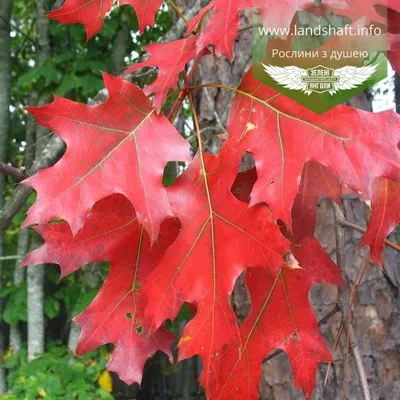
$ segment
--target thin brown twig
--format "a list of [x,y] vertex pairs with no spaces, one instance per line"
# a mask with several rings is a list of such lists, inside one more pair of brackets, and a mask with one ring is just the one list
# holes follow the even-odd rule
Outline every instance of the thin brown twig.
[[[359,270],[354,284],[351,289],[351,292],[349,298],[349,307],[352,307],[358,288],[361,283],[364,274],[368,264],[369,257],[365,257],[361,266]],[[344,326],[342,321],[341,323],[338,332],[336,336],[333,350],[334,352],[337,350],[343,330]],[[329,362],[326,372],[324,382],[324,386],[326,386],[328,379],[332,362]]]
[[[341,310],[343,327],[347,333],[348,343],[354,358],[359,379],[359,382],[362,394],[364,400],[371,400],[369,388],[364,366],[362,360],[362,358],[350,320],[349,302],[347,290],[345,288],[339,287],[339,306]],[[337,264],[341,269],[346,282],[346,271],[345,249],[344,230],[341,221],[345,220],[341,208],[332,200],[333,209],[334,213],[335,229]]]
[[[337,303],[336,306],[326,315],[318,322],[318,327],[319,327],[328,322],[329,318],[330,319],[341,310],[340,309]],[[280,349],[275,351],[265,358],[262,362],[264,363],[274,358],[284,352],[284,351]]]
[[17,32],[23,36],[36,46],[40,47],[39,43],[21,30],[18,27],[14,22],[10,22],[1,16],[0,17],[1,19],[8,24],[9,27]]
[[39,139],[37,140],[29,146],[26,147],[25,150],[26,151],[36,146],[40,143],[51,137],[54,133],[54,131],[50,131],[50,132]]
[[259,27],[263,27],[264,26],[260,23],[250,23],[252,24],[243,25],[239,27],[239,32],[241,32],[255,28]]
[[167,116],[171,123],[173,123],[182,105],[184,100],[186,99],[188,92],[189,83],[195,72],[200,63],[201,60],[204,54],[200,53],[196,58],[192,67],[188,75],[187,76],[185,71],[185,86],[180,92],[178,97]]
[[[334,345],[333,350],[334,353],[337,349],[340,341],[341,335],[343,331],[343,324],[341,321],[338,332],[336,336]],[[330,371],[331,365],[332,367],[332,362],[329,362],[328,365],[324,381],[324,386],[326,386],[328,378]]]
[[172,123],[174,123],[174,122],[182,104],[187,95],[187,92],[184,90],[182,90],[179,94],[177,98],[173,104],[170,110],[167,115],[167,119]]
[[184,15],[177,5],[171,0],[167,0],[168,3],[172,6],[179,16],[184,22],[188,27],[188,22]]
[[24,168],[16,168],[10,165],[0,161],[0,174],[1,172],[3,173],[14,177],[19,182],[23,180],[28,177]]
[[358,289],[361,284],[361,282],[366,271],[370,264],[370,261],[369,252],[366,252],[365,256],[358,271],[354,284],[352,286],[349,298],[349,307],[353,307],[352,306],[355,300],[358,290]]
[[[353,229],[358,231],[361,233],[365,233],[366,231],[366,229],[357,225],[353,223],[352,223],[344,218],[343,218],[339,220],[339,224],[343,226],[344,227]],[[397,244],[389,240],[385,239],[385,244],[389,247],[400,252],[400,245]]]

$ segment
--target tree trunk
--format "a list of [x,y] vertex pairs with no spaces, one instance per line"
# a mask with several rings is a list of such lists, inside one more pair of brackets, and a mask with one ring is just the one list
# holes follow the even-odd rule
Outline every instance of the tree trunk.
[[125,58],[127,55],[127,49],[129,40],[132,40],[130,36],[130,28],[127,19],[126,15],[122,12],[120,20],[120,27],[114,41],[112,48],[112,58],[114,66],[113,71],[114,75],[118,75],[122,73],[125,66]]
[[[212,88],[203,88],[195,92],[194,96],[202,134],[203,141],[207,150],[212,153],[217,153],[222,142],[217,135],[226,131],[226,124],[231,103],[234,96],[233,92],[222,89]],[[194,81],[194,85],[205,83],[220,83],[225,85],[234,87],[238,86],[245,71],[251,60],[252,35],[251,31],[244,31],[235,44],[235,59],[231,64],[226,58],[213,55],[204,56],[195,74]],[[246,16],[242,16],[242,24],[248,23]]]
[[[98,287],[101,282],[101,277],[99,269],[99,264],[94,264],[92,265],[88,265],[84,268],[78,272],[80,276],[76,276],[77,279],[80,279],[81,284],[83,284],[83,289],[81,290],[82,294],[86,288],[89,287],[92,289]],[[71,352],[75,353],[80,333],[80,326],[75,322],[71,320],[70,322],[68,340],[68,348]]]
[[[20,267],[21,262],[25,257],[29,250],[30,246],[30,231],[27,229],[23,229],[20,233],[18,240],[17,260],[14,272],[14,277],[13,281],[15,286],[19,286],[23,284],[25,280],[25,269]],[[20,328],[18,323],[15,325],[10,325],[10,329],[9,342],[13,353],[17,353],[21,349],[22,340]]]
[[[26,278],[26,269],[20,267],[21,262],[25,257],[29,250],[30,246],[31,233],[29,229],[24,229],[20,231],[18,242],[17,254],[18,258],[16,264],[14,274],[14,285],[18,286],[23,284]],[[24,165],[27,171],[32,166],[35,156],[35,149],[34,145],[35,141],[35,131],[36,127],[32,115],[27,115],[26,134],[26,147],[24,159]],[[14,353],[18,352],[20,349],[22,340],[20,328],[18,324],[14,326],[10,325],[10,336],[9,341]],[[30,96],[29,104],[33,106],[37,103],[36,93]]]
[[[28,360],[34,359],[36,355],[44,352],[45,346],[45,328],[44,305],[44,282],[45,276],[44,265],[30,266],[27,269],[28,305]],[[48,2],[45,0],[39,0],[37,6],[37,23],[36,23],[38,47],[37,60],[39,65],[43,65],[47,59],[51,57],[51,50],[49,34],[49,20],[44,16],[49,12]],[[38,126],[36,132],[36,158],[38,159],[44,150],[46,143],[43,139],[48,133],[47,129]],[[48,99],[39,99],[39,105],[48,102]]]
[[[8,134],[10,126],[10,119],[9,110],[11,98],[11,51],[10,24],[12,4],[11,0],[1,0],[0,7],[0,88],[0,160],[6,163],[7,157]],[[5,393],[7,389],[5,371],[2,367],[2,356],[5,346],[5,330],[3,325],[0,325],[0,394]],[[6,179],[5,174],[0,174],[0,210],[3,206],[5,193]],[[0,232],[0,259],[3,255],[3,237],[4,232]],[[3,268],[1,258],[0,261],[0,289],[3,284]],[[2,306],[0,302],[0,311]]]

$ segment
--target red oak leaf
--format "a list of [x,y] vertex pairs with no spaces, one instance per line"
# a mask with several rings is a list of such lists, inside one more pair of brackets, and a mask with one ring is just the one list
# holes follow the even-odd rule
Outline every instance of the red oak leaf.
[[[309,0],[283,0],[266,2],[265,0],[215,0],[202,9],[199,14],[190,21],[187,32],[191,32],[195,30],[197,26],[204,18],[205,14],[211,10],[215,10],[202,34],[201,33],[197,42],[197,51],[198,53],[209,45],[213,45],[217,56],[225,55],[229,60],[233,60],[233,47],[235,39],[238,35],[240,22],[240,13],[246,9],[254,9],[260,12],[265,27],[272,29],[284,29],[289,27],[291,22],[297,11],[304,9],[316,10],[317,8],[313,6],[313,2]],[[333,0],[329,0],[324,2],[324,6],[328,7],[336,2]],[[282,37],[286,35],[282,31]]]
[[271,208],[277,217],[283,221],[287,227],[291,228],[291,210],[299,188],[301,173],[306,162],[313,161],[329,167],[342,183],[365,199],[371,199],[371,186],[375,177],[386,176],[396,181],[400,181],[400,153],[398,146],[400,127],[400,116],[390,110],[376,114],[345,106],[339,106],[321,116],[318,115],[272,89],[254,78],[251,69],[245,76],[233,104],[228,123],[229,140],[224,144],[232,149],[224,153],[230,158],[236,157],[238,161],[247,150],[254,156],[258,177],[251,195],[250,206],[265,201]]
[[238,334],[235,315],[230,307],[229,298],[237,278],[246,267],[267,266],[275,273],[284,263],[285,256],[289,250],[289,244],[282,236],[267,207],[262,205],[250,208],[236,199],[229,190],[237,173],[231,168],[227,168],[221,161],[221,157],[206,155],[198,155],[190,167],[178,179],[175,185],[169,188],[169,197],[174,210],[181,223],[182,229],[173,245],[169,248],[156,268],[149,276],[144,289],[149,301],[146,313],[152,320],[154,327],[158,327],[166,318],[174,319],[184,301],[197,305],[197,314],[186,326],[179,344],[179,359],[184,359],[199,353],[203,360],[203,370],[201,381],[206,388],[210,381],[215,378],[217,371],[211,368],[211,363],[223,346],[229,343],[238,343]]
[[117,194],[105,198],[95,204],[85,220],[84,228],[78,232],[74,237],[67,222],[36,225],[32,228],[41,235],[46,243],[32,251],[24,261],[22,265],[46,263],[55,263],[60,265],[62,278],[76,271],[88,263],[114,260],[124,255],[118,253],[122,245],[126,245],[126,241],[133,236],[138,227],[138,220],[131,203],[123,196]]
[[172,214],[166,191],[162,183],[163,170],[168,161],[179,160],[190,160],[189,145],[163,115],[157,115],[150,102],[141,89],[130,83],[119,78],[104,73],[104,81],[110,97],[106,102],[96,106],[86,106],[57,96],[53,103],[29,110],[37,119],[39,124],[43,125],[56,132],[67,144],[66,152],[60,161],[52,167],[41,171],[24,182],[38,191],[38,200],[29,211],[25,226],[37,223],[44,223],[56,218],[62,218],[68,222],[74,234],[82,227],[85,216],[94,203],[102,198],[114,193],[120,193],[126,196],[134,206],[139,220],[147,229],[153,242],[157,238],[160,224],[165,217]]
[[369,245],[371,250],[371,258],[380,266],[382,266],[382,254],[386,237],[390,234],[400,221],[400,186],[396,183],[389,179],[381,177],[376,179],[373,184],[372,211],[371,218],[369,222],[367,231],[363,237],[361,244],[360,246]]
[[115,347],[108,365],[108,369],[117,373],[127,383],[141,382],[143,368],[146,360],[158,350],[162,351],[171,356],[171,348],[174,338],[162,328],[155,332],[147,325],[144,316],[146,300],[141,289],[144,280],[157,263],[165,250],[175,238],[178,232],[178,225],[175,219],[169,219],[164,222],[156,245],[151,247],[150,240],[143,227],[139,224],[131,203],[121,195],[112,195],[96,203],[86,220],[83,229],[74,237],[66,222],[41,225],[35,229],[45,238],[45,244],[28,256],[23,264],[52,263],[59,263],[63,277],[90,262],[110,261],[110,272],[97,296],[87,309],[76,318],[82,329],[77,348],[77,354],[83,354],[107,343],[113,343]]
[[162,4],[162,0],[121,0],[117,1],[113,0],[66,0],[62,7],[52,11],[48,14],[48,18],[59,21],[64,24],[79,23],[84,25],[88,40],[100,31],[103,25],[103,19],[111,10],[113,6],[116,2],[119,6],[130,5],[135,9],[138,19],[139,25],[139,29],[142,33],[147,25],[154,25],[155,14]]
[[[342,187],[332,172],[327,167],[313,162],[307,162],[304,167],[298,194],[295,199],[291,213],[292,217],[292,232],[290,232],[283,226],[282,231],[287,238],[293,243],[299,243],[304,237],[313,237],[315,228],[316,218],[316,203],[321,196],[327,196],[331,198],[339,204],[341,204]],[[257,175],[256,168],[251,168],[250,170],[238,173],[231,190],[235,197],[244,202],[249,203],[252,190],[257,179]]]
[[239,172],[235,179],[235,180],[232,186],[231,191],[236,198],[241,201],[245,203],[250,203],[250,198],[251,192],[257,179],[257,172],[255,167],[243,172]]
[[174,41],[169,43],[157,44],[152,44],[145,47],[145,50],[152,55],[146,61],[132,65],[125,71],[124,76],[134,72],[143,67],[157,67],[159,71],[157,79],[151,84],[143,90],[147,95],[154,93],[155,95],[154,106],[159,112],[168,94],[168,90],[174,88],[177,84],[180,72],[184,70],[186,64],[191,60],[196,57],[196,44],[197,36],[192,35],[184,39]]
[[312,391],[315,387],[317,366],[321,362],[331,361],[331,355],[319,331],[315,317],[308,298],[311,287],[317,283],[329,283],[342,286],[341,271],[329,258],[316,239],[306,238],[299,247],[293,245],[293,251],[302,268],[291,270],[285,267],[276,272],[265,268],[248,269],[246,277],[246,281],[252,300],[252,310],[249,316],[240,327],[241,346],[232,345],[225,347],[220,358],[214,362],[219,364],[219,374],[218,381],[209,391],[209,398],[216,400],[259,399],[258,387],[262,373],[261,364],[266,356],[275,348],[281,349],[288,354],[294,372],[294,383],[303,390],[307,398],[311,398]]
[[342,189],[341,185],[330,169],[320,164],[312,162],[307,162],[304,166],[298,194],[295,199],[291,213],[292,219],[292,233],[287,232],[289,240],[293,243],[298,243],[305,237],[314,237],[316,218],[316,205],[319,198],[323,196],[327,196],[334,200],[337,204],[342,205],[341,199]]
[[177,227],[173,219],[172,224],[163,224],[157,245],[152,247],[148,236],[140,225],[136,223],[136,230],[124,247],[120,249],[120,253],[125,253],[125,258],[111,263],[110,272],[97,296],[85,311],[74,319],[81,325],[81,333],[76,351],[80,355],[107,343],[113,343],[115,347],[107,366],[108,370],[116,372],[122,380],[129,384],[136,382],[140,384],[145,363],[149,357],[159,350],[167,354],[172,362],[171,348],[175,338],[162,327],[155,331],[148,325],[144,313],[147,301],[141,290],[144,280],[157,263],[166,248],[177,234]]

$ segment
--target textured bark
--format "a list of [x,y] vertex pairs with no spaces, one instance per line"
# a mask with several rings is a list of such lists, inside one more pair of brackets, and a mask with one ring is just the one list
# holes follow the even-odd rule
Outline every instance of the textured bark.
[[[0,161],[7,162],[7,144],[10,122],[9,110],[11,97],[11,50],[10,27],[10,23],[12,3],[11,0],[1,0],[0,5],[0,89]],[[5,344],[5,330],[3,325],[0,325],[0,394],[6,392],[7,388],[5,370],[1,368],[2,360],[2,354]],[[6,183],[6,178],[4,174],[0,174],[0,209],[4,204],[5,189]],[[3,256],[3,230],[0,233],[0,257]],[[0,259],[0,288],[2,287],[3,267]],[[0,301],[0,308],[3,306]]]
[[[204,88],[196,91],[194,96],[197,110],[199,115],[200,126],[203,140],[207,150],[212,153],[217,153],[222,142],[217,135],[226,132],[226,123],[231,103],[235,93],[223,89],[211,88]],[[193,81],[194,85],[205,83],[218,83],[235,87],[239,84],[244,72],[251,61],[251,55],[252,35],[251,31],[244,31],[235,44],[235,58],[232,63],[223,57],[217,57],[214,55],[205,56],[201,61]],[[244,14],[242,17],[242,24],[248,24],[248,19]]]
[[121,14],[120,23],[120,27],[114,41],[112,49],[112,58],[114,66],[113,70],[113,74],[118,75],[122,73],[125,66],[125,59],[129,40],[132,40],[130,36],[130,28],[128,23],[127,18],[124,14]]

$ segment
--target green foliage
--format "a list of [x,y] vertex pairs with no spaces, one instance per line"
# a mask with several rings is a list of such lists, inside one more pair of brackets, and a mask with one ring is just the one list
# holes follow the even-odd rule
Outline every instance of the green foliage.
[[3,321],[10,325],[15,325],[19,321],[27,321],[27,289],[25,284],[18,286],[10,284],[5,287],[0,289],[0,298],[4,299],[7,298],[7,302],[3,311],[0,315],[0,321]]
[[54,296],[50,296],[45,300],[44,307],[44,311],[46,316],[50,319],[57,317],[60,311],[60,307],[61,307],[59,299],[58,301]]
[[185,323],[191,320],[194,316],[192,312],[186,303],[184,303],[174,321],[169,321],[168,319],[165,323],[165,326],[167,330],[174,334],[178,334],[179,332],[179,328],[183,321]]
[[65,347],[60,347],[60,343],[54,343],[47,352],[28,364],[26,360],[26,351],[22,350],[5,362],[4,367],[10,371],[8,376],[9,394],[0,397],[1,400],[31,400],[44,398],[48,400],[111,400],[115,398],[101,388],[97,382],[107,362],[107,354],[105,350],[93,352],[79,358],[74,357]]

